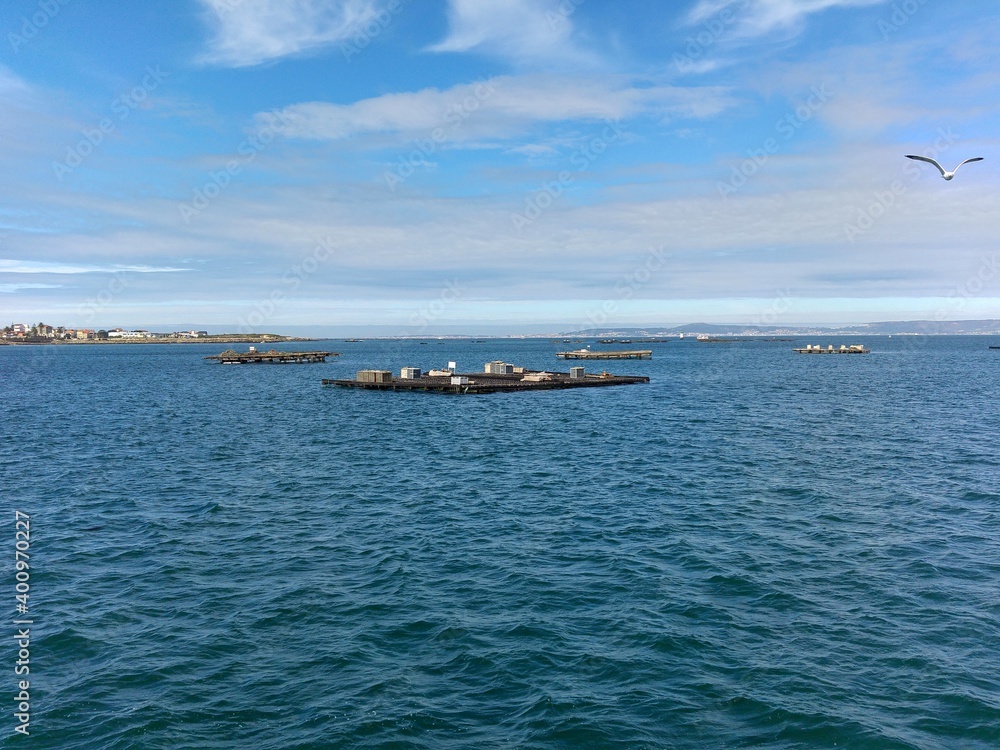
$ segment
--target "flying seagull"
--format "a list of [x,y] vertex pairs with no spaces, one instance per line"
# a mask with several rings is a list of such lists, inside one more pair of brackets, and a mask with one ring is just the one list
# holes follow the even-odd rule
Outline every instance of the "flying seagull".
[[955,176],[955,172],[964,164],[983,160],[983,157],[976,157],[967,159],[962,162],[951,171],[946,171],[938,162],[931,158],[917,155],[906,155],[906,158],[927,162],[935,166],[940,172],[943,179],[949,181]]

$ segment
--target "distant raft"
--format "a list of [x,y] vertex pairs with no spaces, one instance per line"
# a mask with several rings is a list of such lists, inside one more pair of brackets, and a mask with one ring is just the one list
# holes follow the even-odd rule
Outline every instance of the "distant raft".
[[834,348],[831,344],[825,349],[818,345],[808,345],[804,348],[797,348],[793,349],[794,352],[802,354],[867,354],[871,350],[860,344],[855,345],[842,345],[838,348]]
[[337,352],[319,351],[283,352],[272,349],[266,352],[258,352],[253,346],[246,352],[237,352],[233,350],[227,350],[219,354],[205,357],[206,360],[214,360],[226,365],[239,364],[277,364],[325,362],[326,358],[332,356],[339,356]]
[[578,349],[578,350],[563,352],[557,352],[556,356],[563,359],[598,360],[635,359],[651,359],[652,355],[652,350],[621,350],[617,351],[603,350]]

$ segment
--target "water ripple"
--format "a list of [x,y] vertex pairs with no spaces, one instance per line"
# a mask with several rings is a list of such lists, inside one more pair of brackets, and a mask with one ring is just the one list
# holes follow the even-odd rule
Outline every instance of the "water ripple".
[[[32,746],[39,748],[591,748],[993,748],[1000,745],[1000,624],[997,456],[990,426],[1000,417],[994,369],[981,338],[941,338],[914,348],[885,339],[865,358],[802,358],[780,343],[713,347],[677,342],[656,346],[655,359],[614,368],[653,376],[649,386],[470,398],[346,392],[320,387],[320,377],[343,377],[364,366],[434,365],[417,343],[402,344],[398,362],[384,362],[381,342],[352,345],[351,359],[304,367],[224,368],[203,363],[201,347],[105,347],[0,349],[0,375],[21,398],[0,400],[0,445],[11,455],[34,457],[29,473],[7,461],[0,477],[11,504],[32,514],[33,689]],[[555,345],[544,341],[495,342],[488,356],[550,369]],[[484,345],[449,341],[446,358],[481,359]]]

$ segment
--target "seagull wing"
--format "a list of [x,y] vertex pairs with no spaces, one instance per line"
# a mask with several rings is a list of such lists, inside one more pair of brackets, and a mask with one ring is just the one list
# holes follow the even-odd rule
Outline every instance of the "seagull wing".
[[946,171],[938,162],[931,158],[917,155],[906,155],[906,158],[922,161],[929,163],[936,167],[940,172],[943,177],[946,173]]
[[955,167],[955,171],[964,164],[983,160],[983,157],[976,157],[970,158],[965,160]]

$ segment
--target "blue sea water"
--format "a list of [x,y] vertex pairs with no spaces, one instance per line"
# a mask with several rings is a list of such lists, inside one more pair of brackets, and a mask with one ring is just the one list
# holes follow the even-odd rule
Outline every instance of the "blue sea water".
[[[366,367],[442,367],[451,359],[469,372],[496,358],[539,369],[566,369],[553,355],[567,345],[544,340],[323,343],[343,354],[325,364],[224,367],[202,359],[219,349],[195,344],[0,348],[3,524],[0,560],[14,620],[14,510],[31,515],[30,739],[16,735],[15,625],[4,626],[0,686],[3,747],[79,749],[277,748],[995,748],[1000,746],[1000,462],[1000,355],[981,337],[869,338],[870,356],[799,356],[788,342],[654,344],[652,361],[586,363],[588,367],[651,376],[649,385],[481,396],[354,391],[320,385]],[[817,337],[799,344],[845,342]]]

